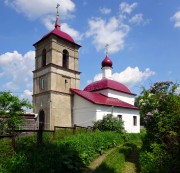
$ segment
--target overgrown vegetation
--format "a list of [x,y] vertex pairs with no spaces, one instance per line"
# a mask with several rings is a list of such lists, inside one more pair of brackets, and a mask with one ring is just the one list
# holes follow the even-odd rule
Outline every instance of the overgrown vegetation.
[[123,121],[118,119],[117,117],[113,117],[113,115],[111,114],[106,115],[108,116],[104,116],[102,120],[97,120],[99,121],[94,122],[94,127],[100,130],[101,131],[114,131],[119,133],[123,133],[124,132]]
[[95,173],[123,173],[123,170],[126,159],[128,159],[128,158],[137,147],[136,144],[130,142],[126,142],[121,146],[119,148],[119,146],[114,149],[105,159],[99,167],[98,166],[94,172]]
[[31,106],[27,100],[20,100],[17,96],[13,96],[10,92],[0,92],[0,135],[7,134],[12,134],[14,130],[18,127],[18,125],[22,123],[22,119],[20,115],[22,115],[23,114],[25,110],[23,109],[27,108],[31,108]]
[[147,132],[147,134],[143,142],[143,148],[140,159],[142,173],[169,173],[171,172],[176,173],[180,172],[180,112],[180,95],[177,91],[178,85],[168,81],[169,82],[158,82],[153,85],[150,89],[146,90],[144,89],[142,93],[137,100],[137,103],[140,109],[140,114]]
[[63,140],[58,140],[53,142],[48,140],[43,143],[45,144],[38,148],[36,144],[35,138],[29,137],[22,138],[18,141],[16,153],[14,155],[7,158],[4,158],[3,162],[0,162],[0,172],[7,173],[11,172],[16,173],[16,172],[21,173],[27,173],[31,172],[36,173],[42,172],[46,173],[60,172],[64,173],[71,172],[80,172],[81,168],[86,166],[95,158],[106,150],[110,148],[114,147],[122,143],[124,138],[119,133],[111,132],[102,132],[96,131],[96,132],[85,134],[81,134],[67,137]]

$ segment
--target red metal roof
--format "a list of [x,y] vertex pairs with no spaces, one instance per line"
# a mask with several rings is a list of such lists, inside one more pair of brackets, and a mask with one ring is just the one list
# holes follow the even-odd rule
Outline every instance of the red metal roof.
[[54,35],[60,38],[62,38],[72,43],[78,45],[76,46],[82,47],[76,43],[75,42],[71,36],[66,33],[62,31],[61,32],[60,26],[59,19],[60,18],[56,17],[55,28],[50,32],[42,37],[42,39],[41,39],[37,42],[34,44],[33,45],[33,46],[40,42],[51,35]]
[[84,91],[96,91],[106,89],[110,89],[118,91],[132,95],[137,95],[132,93],[131,92],[125,85],[124,85],[120,83],[113,80],[107,79],[103,79],[92,83],[88,85],[84,88]]
[[74,93],[95,104],[102,105],[110,106],[119,107],[127,108],[132,109],[139,109],[135,106],[120,100],[116,98],[108,97],[98,93],[95,93],[81,90],[73,89],[71,87],[71,91]]
[[102,67],[112,67],[112,61],[111,60],[107,55],[104,60],[102,62]]

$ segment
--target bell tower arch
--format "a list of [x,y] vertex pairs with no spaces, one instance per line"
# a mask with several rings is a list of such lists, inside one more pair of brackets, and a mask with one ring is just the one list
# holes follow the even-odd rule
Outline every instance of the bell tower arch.
[[54,129],[54,126],[72,126],[72,95],[69,88],[79,89],[80,85],[80,73],[78,70],[78,62],[79,58],[78,55],[78,51],[81,46],[76,43],[71,36],[64,32],[60,30],[60,25],[58,11],[57,13],[56,20],[54,29],[43,37],[33,45],[35,48],[35,69],[33,72],[33,111],[36,113],[43,109],[45,115],[44,120],[44,129]]

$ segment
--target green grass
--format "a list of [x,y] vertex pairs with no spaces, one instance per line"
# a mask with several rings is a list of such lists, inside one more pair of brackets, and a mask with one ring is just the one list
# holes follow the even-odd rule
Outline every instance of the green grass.
[[99,167],[98,166],[94,172],[95,173],[121,173],[122,171],[123,166],[125,161],[125,157],[123,153],[119,153],[119,147],[117,148],[115,148],[106,158]]
[[[113,132],[99,132],[97,131],[92,133],[84,133],[75,135],[71,135],[67,136],[63,139],[50,140],[51,136],[44,134],[45,136],[43,141],[43,145],[38,147],[36,141],[36,135],[31,136],[23,137],[18,140],[17,145],[16,153],[12,154],[13,152],[11,148],[10,141],[12,140],[6,140],[9,142],[5,143],[0,141],[2,149],[2,154],[4,158],[3,162],[0,162],[0,173],[11,173],[9,172],[17,173],[31,173],[29,172],[38,173],[42,172],[45,173],[53,173],[58,172],[65,173],[69,172],[80,173],[81,168],[89,164],[96,157],[101,154],[106,150],[113,147],[118,145],[123,142],[123,138],[120,134]],[[5,157],[8,152],[9,157]]]
[[[72,131],[66,131],[66,135],[65,137],[64,132],[61,128],[56,134],[57,135],[55,141],[53,138],[53,133],[43,133],[43,142],[42,146],[37,147],[37,138],[36,134],[32,136],[28,136],[17,139],[17,145],[16,152],[13,151],[11,145],[11,140],[9,139],[0,140],[0,173],[31,173],[29,172],[37,173],[43,172],[44,173],[53,173],[57,172],[66,173],[70,172],[79,173],[81,169],[86,166],[92,161],[107,150],[114,147],[121,145],[126,141],[133,141],[138,144],[140,140],[141,136],[138,134],[126,134],[124,135],[113,132],[102,132],[98,131],[85,133],[85,131],[76,131],[79,132],[75,135],[72,134]],[[124,153],[120,153],[117,147],[114,152],[109,156],[110,158],[102,164],[110,173],[116,173],[112,171],[120,170],[119,166],[123,161],[126,157]],[[117,158],[116,159],[114,163],[113,158]]]
[[[129,156],[131,156],[137,149],[137,145],[131,142],[126,142],[121,146],[116,148],[108,155],[107,156],[100,166],[95,169],[94,173],[125,173],[124,171],[124,167],[127,160],[129,160]],[[137,142],[137,140],[134,141]],[[132,141],[132,138],[131,139]]]

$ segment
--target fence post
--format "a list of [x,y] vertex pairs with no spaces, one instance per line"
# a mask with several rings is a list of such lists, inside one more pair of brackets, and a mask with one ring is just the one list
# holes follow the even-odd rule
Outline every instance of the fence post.
[[14,131],[12,134],[12,145],[14,152],[16,148],[16,137]]
[[42,144],[43,132],[42,128],[39,128],[38,132],[37,133],[37,145],[40,146]]
[[75,123],[73,129],[73,134],[77,133],[76,132],[76,129],[77,125]]
[[96,127],[93,127],[93,131],[96,131]]
[[65,128],[64,132],[65,130],[65,137],[67,134],[67,128]]
[[53,139],[54,141],[55,139],[55,137],[56,127],[54,126]]

